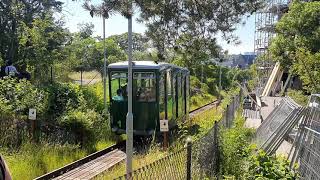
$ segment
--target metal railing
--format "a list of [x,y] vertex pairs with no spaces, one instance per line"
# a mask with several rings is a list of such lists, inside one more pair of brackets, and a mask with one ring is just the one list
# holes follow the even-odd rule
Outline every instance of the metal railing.
[[[316,179],[320,179],[320,106],[319,108],[320,100],[320,95],[318,101],[309,103],[309,107],[304,110],[304,115],[299,126],[299,128],[292,147],[290,153],[289,157],[291,161],[291,168],[296,164],[298,165],[298,170],[300,174],[300,179],[306,179],[311,180]],[[317,106],[312,106],[314,102]]]
[[279,147],[284,140],[286,136],[292,129],[302,117],[303,108],[296,104],[292,99],[288,98],[284,98],[273,110],[269,115],[262,123],[257,130],[255,136],[255,142],[260,148],[264,150],[269,154],[273,154]]

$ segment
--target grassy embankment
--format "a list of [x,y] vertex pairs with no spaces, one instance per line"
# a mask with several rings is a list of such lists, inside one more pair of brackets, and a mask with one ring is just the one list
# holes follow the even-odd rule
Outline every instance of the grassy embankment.
[[[67,144],[63,145],[35,144],[31,143],[26,143],[18,150],[12,152],[8,149],[0,149],[0,153],[4,156],[9,167],[13,179],[24,179],[28,180],[42,175],[46,173],[82,158],[91,153],[85,149],[81,149],[79,146]],[[110,141],[99,141],[96,145],[96,150],[100,150],[110,146],[116,142]]]

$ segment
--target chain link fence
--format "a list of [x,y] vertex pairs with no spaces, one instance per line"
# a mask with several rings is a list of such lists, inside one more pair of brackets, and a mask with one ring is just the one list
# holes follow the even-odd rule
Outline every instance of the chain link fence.
[[54,124],[42,121],[24,121],[1,117],[0,126],[0,146],[3,147],[15,148],[20,146],[23,142],[30,141],[42,142],[46,143],[50,142],[52,144],[56,144],[75,143],[76,139],[75,135],[70,132],[66,129],[62,127],[54,125]]
[[233,125],[233,121],[235,117],[235,113],[238,108],[239,108],[241,101],[241,95],[239,95],[231,98],[231,102],[227,105],[224,112],[223,111],[223,115],[220,121],[220,124],[224,127],[229,128]]
[[320,105],[320,95],[312,95],[310,99],[309,106],[304,110],[303,117],[299,126],[298,132],[293,144],[289,157],[291,161],[291,168],[294,164],[298,164],[298,170],[300,174],[300,179],[306,179],[311,180],[316,179],[320,179]]
[[[240,95],[232,98],[231,97],[231,101],[223,113],[223,117],[219,122],[215,122],[212,129],[211,129],[201,138],[193,142],[188,142],[185,147],[169,155],[150,164],[133,171],[133,173],[129,176],[133,179],[151,179],[192,179],[207,179],[205,178],[213,179],[217,178],[219,174],[221,155],[219,151],[219,138],[220,128],[229,128],[232,126],[235,116],[235,114],[240,105],[241,99]],[[127,174],[122,176],[115,179],[117,180],[123,180],[128,178]]]

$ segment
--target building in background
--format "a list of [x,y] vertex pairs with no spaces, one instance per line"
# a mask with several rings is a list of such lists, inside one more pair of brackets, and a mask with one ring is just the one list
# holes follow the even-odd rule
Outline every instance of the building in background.
[[229,54],[221,64],[224,66],[229,67],[237,67],[243,69],[248,68],[252,63],[253,65],[254,59],[255,61],[256,56],[254,52],[245,52],[244,54],[230,55]]

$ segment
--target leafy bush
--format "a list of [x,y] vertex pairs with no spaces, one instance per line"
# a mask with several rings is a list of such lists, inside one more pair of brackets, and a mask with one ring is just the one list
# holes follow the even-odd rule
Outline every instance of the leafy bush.
[[49,115],[53,116],[54,117],[58,117],[65,113],[67,111],[71,109],[75,109],[80,108],[84,109],[87,105],[82,92],[79,85],[74,84],[70,83],[55,83],[48,87],[47,90],[49,94]]
[[288,96],[290,97],[299,104],[303,106],[306,106],[308,102],[309,98],[307,95],[304,95],[303,91],[299,90],[295,90],[289,89],[287,93]]
[[89,110],[83,111],[79,109],[74,109],[76,110],[71,110],[66,113],[59,118],[59,123],[63,126],[65,127],[76,136],[77,143],[80,143],[81,146],[85,146],[89,148],[93,147],[96,141],[96,136],[94,135],[95,129],[95,122],[97,121],[101,121],[102,118],[100,114],[99,114],[93,110]]
[[246,163],[247,158],[251,155],[250,152],[250,140],[254,132],[252,129],[247,128],[243,127],[244,119],[239,115],[235,121],[235,125],[231,128],[223,131],[221,137],[222,161],[222,171],[223,175],[232,175],[239,179],[243,174],[246,170]]
[[256,179],[285,179],[289,180],[298,179],[298,174],[295,169],[293,170],[290,169],[289,162],[283,157],[268,156],[265,152],[261,151],[260,150],[257,154],[250,157],[249,166],[249,170],[245,175],[245,179],[253,180]]
[[29,108],[33,108],[37,109],[37,114],[40,118],[44,113],[47,107],[47,102],[46,100],[47,94],[43,91],[33,86],[29,81],[23,80],[18,81],[17,79],[9,78],[0,79],[0,103],[1,105],[0,110],[3,114],[4,112],[8,113],[16,115],[14,116],[19,116],[19,118],[26,119],[28,114]]
[[96,84],[84,87],[83,90],[83,94],[85,99],[87,103],[87,106],[93,108],[98,112],[103,112],[104,108],[103,95],[103,87],[102,83],[96,83]]

